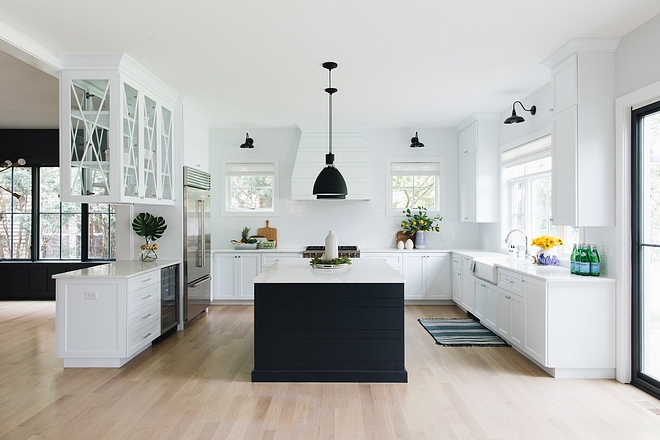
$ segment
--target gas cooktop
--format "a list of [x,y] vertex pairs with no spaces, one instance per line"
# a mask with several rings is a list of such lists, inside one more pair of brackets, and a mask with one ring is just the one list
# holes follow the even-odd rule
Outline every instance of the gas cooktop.
[[[340,257],[356,258],[360,258],[360,252],[357,246],[338,246],[338,253]],[[307,246],[303,254],[303,258],[312,258],[319,257],[323,254],[325,250],[325,246]]]

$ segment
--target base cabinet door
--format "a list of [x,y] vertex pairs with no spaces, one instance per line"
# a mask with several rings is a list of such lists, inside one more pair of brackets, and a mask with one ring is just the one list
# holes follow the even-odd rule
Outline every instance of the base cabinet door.
[[479,281],[475,280],[475,285],[474,289],[475,293],[475,305],[474,309],[472,313],[481,320],[483,319],[486,313],[486,304],[487,300],[486,295],[486,286],[484,282]]
[[234,283],[238,299],[254,299],[254,285],[253,280],[261,271],[261,254],[253,254],[243,255],[244,254],[236,256],[234,265],[235,273]]
[[511,340],[511,317],[512,313],[511,302],[511,294],[505,290],[498,288],[499,304],[498,332],[504,339]]
[[523,347],[524,331],[524,324],[523,297],[516,294],[510,293],[511,313],[511,330],[510,334],[511,342],[519,347]]
[[440,299],[447,300],[451,299],[450,278],[450,254],[430,254],[426,256],[424,267],[426,299]]
[[475,279],[470,268],[472,261],[471,259],[466,259],[464,258],[462,262],[462,300],[461,305],[468,311],[472,313],[474,312],[475,302]]
[[213,256],[212,276],[213,284],[213,300],[236,299],[235,295],[234,282],[234,255],[222,253],[214,253]]
[[526,277],[525,282],[524,317],[524,349],[526,353],[545,366],[546,360],[547,344],[546,340],[547,328],[547,317],[546,284],[547,283]]
[[403,261],[403,268],[405,279],[406,279],[405,284],[404,298],[409,299],[420,300],[425,298],[424,291],[424,273],[423,271],[424,255],[417,254],[415,255],[405,255]]
[[494,330],[497,330],[498,326],[499,295],[498,292],[497,287],[492,285],[488,283],[484,283],[486,292],[486,312],[483,321],[484,324]]
[[462,275],[460,269],[452,269],[452,299],[456,304],[460,304],[462,301]]

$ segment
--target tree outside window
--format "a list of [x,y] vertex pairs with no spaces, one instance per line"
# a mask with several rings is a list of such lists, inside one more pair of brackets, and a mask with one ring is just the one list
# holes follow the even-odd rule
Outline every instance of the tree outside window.
[[[0,189],[0,259],[13,259],[22,260],[31,258],[32,214],[32,169],[28,167],[15,167],[0,173],[0,186],[4,189]],[[16,198],[12,193],[21,196]]]

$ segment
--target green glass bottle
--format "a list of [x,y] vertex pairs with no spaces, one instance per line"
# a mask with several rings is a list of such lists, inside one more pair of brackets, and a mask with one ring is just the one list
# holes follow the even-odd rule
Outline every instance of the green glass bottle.
[[600,276],[600,259],[599,255],[597,251],[597,246],[593,244],[590,259],[590,275],[593,276]]
[[590,276],[590,268],[589,255],[588,251],[589,249],[589,245],[583,243],[582,248],[580,253],[579,266],[579,275],[586,276]]
[[576,274],[576,263],[577,249],[577,245],[578,244],[574,243],[572,252],[570,256],[570,273],[572,274]]

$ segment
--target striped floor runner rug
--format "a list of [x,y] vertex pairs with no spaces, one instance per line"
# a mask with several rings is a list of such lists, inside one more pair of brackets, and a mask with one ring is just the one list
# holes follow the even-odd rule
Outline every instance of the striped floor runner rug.
[[509,346],[506,342],[495,334],[473,319],[459,318],[422,318],[418,319],[420,323],[436,341],[438,345],[460,347],[477,346],[495,347],[502,346]]

